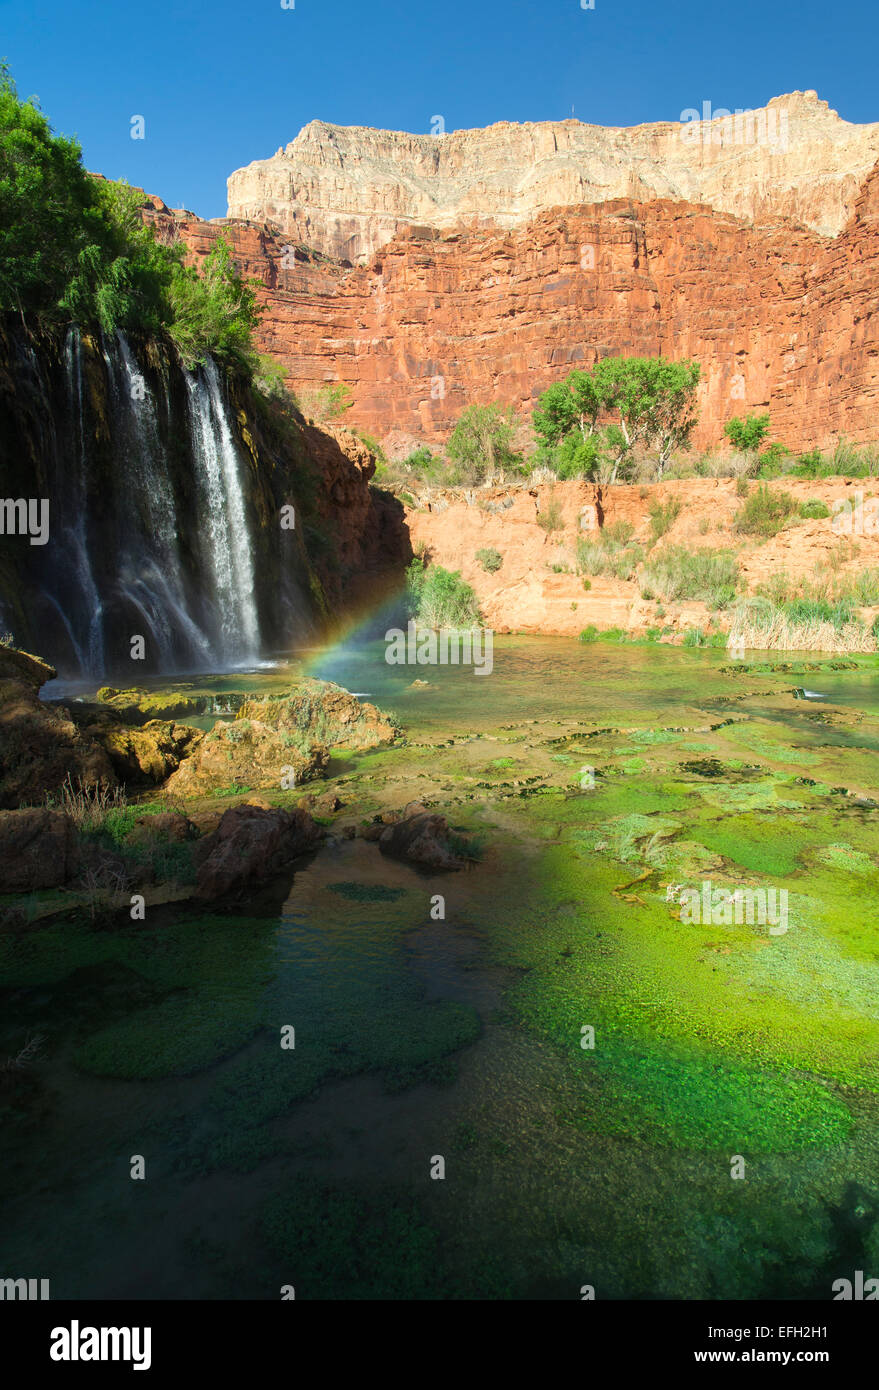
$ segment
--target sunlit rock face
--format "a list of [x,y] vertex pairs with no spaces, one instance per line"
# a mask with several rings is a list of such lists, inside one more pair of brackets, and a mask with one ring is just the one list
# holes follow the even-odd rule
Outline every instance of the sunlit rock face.
[[287,236],[335,258],[364,263],[407,225],[444,229],[471,223],[507,228],[524,226],[542,211],[627,197],[642,203],[658,198],[702,204],[747,219],[786,217],[826,236],[837,236],[850,217],[866,176],[879,158],[879,124],[854,125],[843,120],[811,91],[776,97],[760,110],[723,115],[702,101],[682,111],[680,120],[623,128],[588,125],[577,120],[522,124],[502,123],[483,129],[421,135],[311,122],[285,147],[232,173],[228,180],[228,217],[278,225]]
[[[844,229],[833,238],[781,217],[755,222],[700,204],[663,198],[641,203],[625,198],[539,213],[527,226],[436,229],[407,225],[365,265],[348,267],[293,246],[279,229],[239,222],[209,223],[188,217],[175,226],[197,265],[221,233],[229,238],[243,272],[263,282],[260,348],[282,364],[290,387],[304,394],[330,381],[346,383],[354,399],[351,421],[403,457],[417,442],[444,443],[464,407],[476,401],[510,403],[526,423],[541,391],[576,367],[588,367],[608,353],[693,358],[702,366],[696,447],[717,447],[730,416],[769,411],[774,436],[793,449],[830,448],[841,434],[856,442],[873,440],[879,394],[879,163],[865,179]],[[171,222],[168,212],[154,211],[157,222]]]

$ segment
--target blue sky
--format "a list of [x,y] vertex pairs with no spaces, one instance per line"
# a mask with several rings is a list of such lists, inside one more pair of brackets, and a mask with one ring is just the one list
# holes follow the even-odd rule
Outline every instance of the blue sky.
[[[140,185],[205,217],[225,215],[225,178],[234,168],[273,153],[311,119],[422,132],[441,114],[448,130],[514,120],[578,119],[615,126],[678,118],[685,108],[754,108],[780,92],[813,88],[850,122],[879,121],[879,97],[875,74],[879,22],[875,0],[725,0],[594,0],[595,9],[581,9],[580,0],[295,0],[295,9],[283,9],[280,0],[88,0],[36,5],[33,0],[0,0],[0,55],[8,60],[22,96],[36,95],[56,130],[79,136],[88,168]],[[145,140],[131,140],[131,117],[145,118]]]

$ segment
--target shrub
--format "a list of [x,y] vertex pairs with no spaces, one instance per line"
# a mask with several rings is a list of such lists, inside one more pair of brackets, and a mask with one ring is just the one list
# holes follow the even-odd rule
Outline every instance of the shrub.
[[785,492],[774,492],[763,484],[745,500],[743,507],[736,514],[734,521],[735,529],[743,534],[754,535],[767,539],[774,537],[797,510],[797,504],[790,494]]
[[483,405],[474,404],[462,412],[447,445],[447,455],[457,466],[453,480],[463,483],[479,483],[489,474],[499,469],[521,470],[522,458],[513,446],[516,424],[512,408],[502,410],[497,404]]
[[480,617],[477,597],[473,589],[462,580],[459,571],[451,572],[435,564],[425,568],[420,559],[414,558],[407,571],[407,604],[409,615],[425,627],[467,628],[479,624]]
[[736,482],[736,495],[741,498],[748,497],[750,490],[750,484],[744,476],[740,476]]
[[769,444],[763,451],[759,458],[757,470],[757,476],[762,479],[769,479],[777,477],[783,472],[784,460],[790,456],[790,450],[784,445],[777,441]]
[[500,569],[503,563],[503,557],[496,549],[490,548],[484,548],[476,552],[476,558],[487,573],[495,573]]
[[[81,777],[77,777],[75,785],[69,772],[60,789],[60,809],[70,818],[80,831],[85,832],[102,829],[113,813],[128,808],[125,790],[119,786],[111,788],[103,781],[97,784],[87,784]],[[47,805],[53,805],[53,798],[47,795]]]
[[654,541],[658,541],[669,531],[682,510],[682,504],[679,498],[672,497],[663,505],[656,499],[650,502],[649,511],[651,532]]
[[846,601],[831,602],[826,600],[805,598],[796,598],[781,605],[784,615],[794,624],[804,624],[812,622],[830,622],[837,630],[855,619],[856,615],[853,605]]
[[735,417],[728,421],[724,428],[724,434],[736,449],[744,452],[757,450],[762,442],[769,429],[770,418],[768,414],[761,415],[750,415],[744,418]]
[[604,528],[604,536],[610,541],[621,546],[625,546],[631,539],[634,534],[634,525],[624,520],[620,520],[610,524]]
[[823,519],[830,516],[830,510],[825,503],[818,499],[810,499],[800,504],[798,511],[799,516],[803,519]]
[[555,497],[551,497],[546,507],[541,510],[537,516],[538,525],[548,533],[564,529],[564,524],[560,502]]
[[807,478],[817,478],[828,475],[825,471],[825,461],[820,450],[814,449],[806,453],[799,455],[795,467],[790,471],[799,476]]
[[594,576],[605,575],[624,581],[631,580],[642,557],[642,552],[637,546],[628,548],[607,544],[602,541],[592,541],[580,540],[577,545],[577,566],[580,573]]
[[300,393],[300,401],[304,413],[319,423],[328,423],[342,418],[353,404],[349,389],[344,383],[327,383],[317,389]]
[[598,629],[593,625],[589,625],[580,632],[578,640],[583,643],[592,643],[598,640]]
[[879,603],[879,570],[871,567],[860,571],[844,584],[837,583],[837,591],[840,597],[848,596],[858,604],[872,606]]
[[728,605],[735,596],[739,582],[738,563],[734,552],[723,550],[689,550],[684,547],[668,547],[659,553],[646,565],[642,575],[642,596],[646,596],[645,589],[669,603],[683,599],[704,601],[713,608],[722,608]]

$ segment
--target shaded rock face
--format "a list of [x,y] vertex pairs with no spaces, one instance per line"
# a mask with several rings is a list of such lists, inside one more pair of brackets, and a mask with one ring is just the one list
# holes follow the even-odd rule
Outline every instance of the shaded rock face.
[[40,686],[57,675],[55,669],[35,656],[0,646],[0,806],[14,809],[24,804],[44,802],[47,791],[55,794],[69,777],[73,783],[117,785],[117,778],[108,752],[91,737],[79,729],[67,707],[42,704],[39,698]]
[[[11,808],[44,802],[46,795],[58,795],[65,782],[74,789],[113,788],[122,783],[136,787],[157,786],[164,782],[206,737],[203,731],[171,721],[152,720],[141,725],[139,712],[122,709],[114,712],[99,705],[43,703],[38,694],[44,683],[56,676],[55,669],[36,657],[0,645],[0,806]],[[129,713],[134,722],[125,722]]]
[[292,735],[260,721],[239,718],[234,723],[217,725],[198,741],[194,751],[168,780],[166,788],[170,794],[188,796],[205,795],[233,786],[249,789],[291,789],[322,775],[327,762],[327,751],[318,745],[301,749]]
[[204,730],[170,720],[144,718],[144,710],[127,701],[123,693],[118,701],[107,706],[85,703],[72,705],[69,711],[70,717],[83,738],[89,739],[105,753],[119,782],[135,787],[158,786],[174,773],[186,757],[190,756],[205,736]]
[[520,227],[547,209],[629,197],[645,202],[655,198],[704,203],[719,211],[750,219],[786,216],[824,235],[836,235],[848,217],[864,179],[879,157],[879,124],[856,126],[846,122],[811,90],[774,98],[766,108],[728,119],[672,121],[625,128],[605,128],[572,120],[529,124],[499,123],[488,128],[419,135],[311,121],[289,145],[232,173],[228,180],[228,217],[278,225],[288,237],[338,259],[368,260],[403,228],[419,224],[444,229],[478,220],[504,228]]
[[368,702],[362,702],[334,683],[315,680],[305,680],[290,695],[258,701],[247,701],[240,709],[237,719],[258,721],[290,736],[298,747],[306,748],[313,742],[327,747],[342,746],[354,750],[388,745],[397,737],[399,730],[392,718]]
[[15,315],[0,315],[0,496],[48,502],[45,544],[32,544],[22,520],[7,529],[0,552],[0,631],[11,630],[18,644],[50,651],[63,676],[131,674],[131,635],[144,637],[143,671],[218,670],[325,629],[346,595],[378,567],[405,565],[408,556],[382,553],[405,539],[398,508],[395,529],[392,505],[375,497],[368,484],[376,463],[366,446],[345,431],[329,436],[277,400],[268,401],[242,380],[212,363],[188,373],[166,345],[45,329],[28,335]]
[[204,731],[178,723],[154,720],[138,728],[127,728],[112,725],[95,729],[94,736],[107,753],[119,780],[130,786],[157,786],[164,782],[177,770],[184,759],[191,757],[205,737]]
[[78,839],[74,825],[67,815],[53,810],[36,808],[0,812],[0,892],[34,891],[59,887],[72,878],[78,867]]
[[844,202],[845,222],[834,239],[784,217],[752,223],[691,200],[624,198],[537,212],[526,226],[504,230],[463,226],[440,232],[405,226],[364,266],[349,268],[313,257],[289,258],[282,235],[248,225],[183,222],[178,231],[198,259],[221,232],[229,237],[245,270],[263,282],[259,346],[284,366],[290,387],[312,389],[329,379],[345,382],[355,399],[351,419],[375,438],[444,443],[462,410],[474,401],[509,402],[526,421],[541,391],[573,369],[616,354],[695,358],[702,365],[696,447],[717,445],[731,416],[769,410],[774,434],[794,450],[826,447],[842,433],[854,441],[873,440],[879,392],[879,168],[872,169]]
[[198,866],[196,896],[207,901],[235,895],[256,884],[289,869],[295,859],[313,847],[323,834],[306,811],[299,809],[289,812],[282,809],[243,804],[226,810],[217,829],[198,843],[194,856]]

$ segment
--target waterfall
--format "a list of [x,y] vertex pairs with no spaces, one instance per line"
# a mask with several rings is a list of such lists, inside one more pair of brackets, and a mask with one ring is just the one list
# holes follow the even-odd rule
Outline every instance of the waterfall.
[[[82,611],[86,615],[87,635],[81,646],[73,636],[72,625],[68,619],[66,624],[79,659],[89,672],[100,672],[104,665],[103,606],[91,567],[87,532],[88,504],[88,458],[85,440],[81,339],[78,329],[71,327],[65,340],[65,364],[68,401],[73,421],[73,463],[62,518],[73,563],[72,569],[78,583]],[[64,608],[55,595],[46,595],[64,617]]]
[[132,523],[140,516],[146,523],[148,546],[128,527],[123,528],[124,546],[119,583],[122,596],[141,614],[158,646],[164,670],[176,669],[175,648],[184,645],[187,660],[206,666],[219,657],[210,640],[188,610],[179,543],[179,523],[165,449],[161,441],[155,399],[147,381],[135,361],[125,335],[117,331],[115,353],[104,349],[115,405],[123,418],[118,434],[126,445],[122,461],[128,497],[140,505],[133,509]]
[[[148,360],[120,332],[95,342],[71,327],[53,360],[51,352],[35,350],[24,334],[11,337],[19,415],[9,415],[4,426],[23,442],[0,461],[7,495],[36,494],[50,499],[49,544],[31,547],[26,537],[15,543],[20,590],[26,606],[24,624],[31,646],[55,662],[64,674],[95,678],[125,672],[135,681],[141,672],[217,671],[258,661],[262,643],[256,593],[260,590],[248,493],[253,484],[236,439],[220,372],[212,360],[190,373],[153,346]],[[145,637],[146,665],[132,665],[132,637]],[[10,592],[0,594],[0,609],[21,624]],[[38,476],[23,461],[35,459]]]
[[200,513],[205,555],[213,575],[213,589],[223,650],[227,660],[254,660],[259,650],[259,626],[254,595],[254,571],[241,474],[241,461],[233,438],[215,364],[209,357],[202,372],[186,375],[190,399],[193,456],[200,484]]

